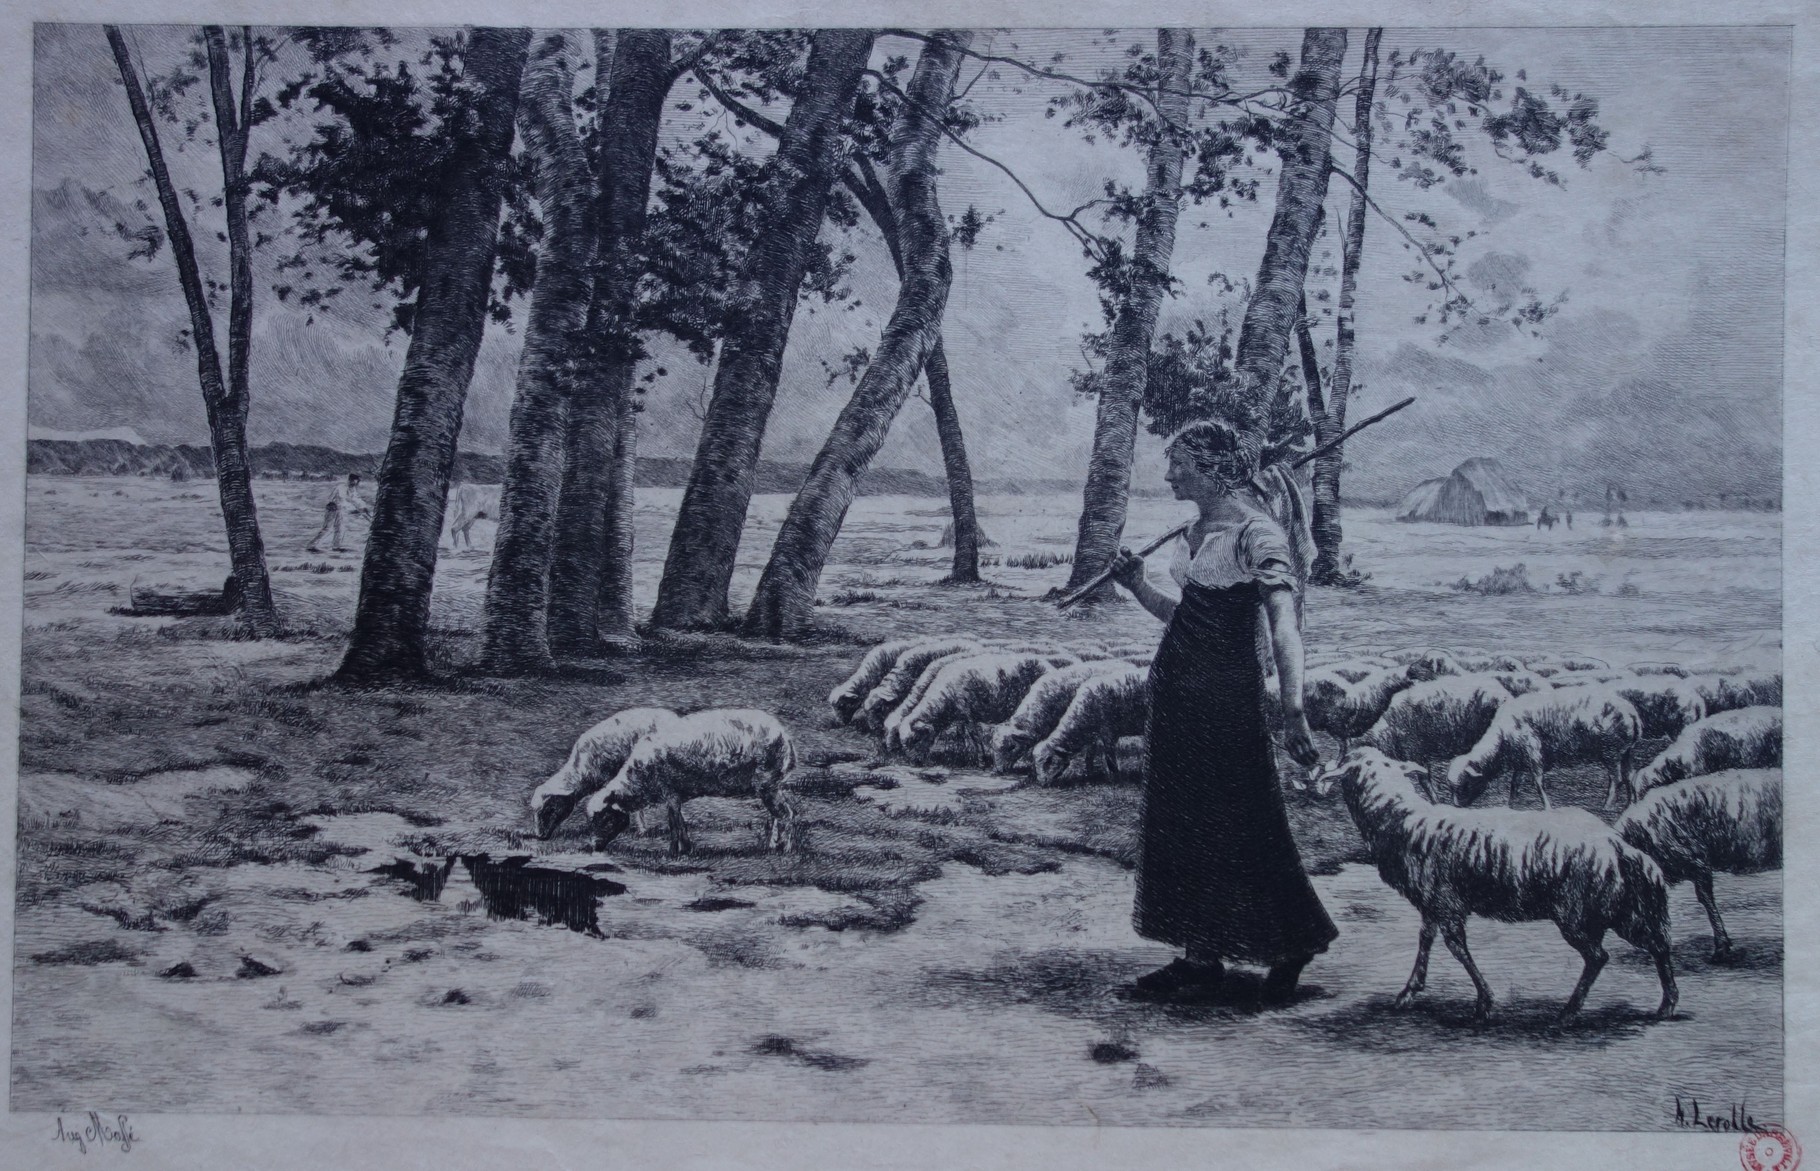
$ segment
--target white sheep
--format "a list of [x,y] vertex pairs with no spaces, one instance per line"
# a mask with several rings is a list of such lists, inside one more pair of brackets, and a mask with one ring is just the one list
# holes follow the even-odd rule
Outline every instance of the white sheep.
[[721,709],[697,712],[660,725],[637,741],[617,775],[587,800],[586,812],[597,849],[602,849],[629,826],[633,813],[661,804],[667,811],[671,854],[688,853],[692,847],[681,807],[692,798],[756,796],[768,814],[767,845],[776,850],[793,848],[795,812],[785,787],[796,762],[790,735],[770,712],[748,709]]
[[965,650],[983,650],[978,640],[964,637],[945,636],[921,641],[902,652],[893,666],[867,695],[854,717],[855,721],[871,732],[881,731],[886,717],[895,710],[928,664],[936,659]]
[[1410,679],[1418,682],[1431,681],[1442,677],[1463,675],[1467,673],[1458,660],[1450,653],[1444,650],[1431,648],[1426,650],[1397,652],[1388,657],[1406,666]]
[[1125,663],[1117,660],[1094,660],[1056,668],[1038,678],[1008,720],[994,729],[991,736],[993,771],[1002,774],[1009,773],[1032,745],[1048,736],[1058,723],[1083,682],[1094,675],[1129,669]]
[[1523,776],[1531,777],[1546,809],[1551,805],[1541,778],[1548,769],[1598,761],[1606,766],[1610,775],[1606,808],[1616,807],[1620,793],[1630,794],[1635,748],[1641,736],[1641,719],[1632,703],[1608,687],[1593,686],[1540,692],[1513,698],[1501,706],[1488,729],[1470,751],[1454,759],[1447,768],[1448,787],[1458,805],[1471,805],[1493,779],[1507,775],[1513,804]]
[[1493,672],[1500,673],[1521,672],[1526,670],[1523,663],[1510,655],[1490,653],[1470,653],[1462,651],[1456,655],[1456,660],[1464,673],[1478,673]]
[[[1706,717],[1708,713],[1705,701],[1697,689],[1686,680],[1667,673],[1641,676],[1632,673],[1603,684],[1632,703],[1642,720],[1642,736],[1646,739],[1675,738],[1688,725]],[[1558,686],[1574,686],[1570,681],[1590,676],[1569,675]]]
[[1705,703],[1709,715],[1750,707],[1781,707],[1783,702],[1782,675],[1778,672],[1758,676],[1744,675],[1715,675],[1690,678],[1687,682],[1698,691]]
[[1485,1019],[1494,1004],[1491,990],[1468,951],[1465,930],[1468,916],[1476,914],[1506,922],[1553,920],[1584,961],[1583,971],[1560,1015],[1565,1018],[1578,1011],[1608,957],[1602,943],[1608,929],[1653,957],[1663,992],[1656,1017],[1669,1017],[1679,1000],[1671,963],[1666,881],[1656,863],[1583,810],[1459,809],[1434,805],[1420,793],[1425,781],[1418,767],[1389,759],[1375,749],[1361,748],[1348,755],[1336,773],[1344,800],[1383,881],[1414,905],[1423,917],[1414,967],[1395,1004],[1402,1008],[1424,989],[1430,950],[1437,932],[1470,977],[1476,990],[1475,1017]]
[[918,706],[944,668],[951,663],[978,655],[1001,653],[1037,653],[1025,651],[1006,652],[995,646],[981,644],[937,658],[928,663],[892,711],[885,715],[881,725],[882,743],[887,753],[897,750],[901,745],[900,725],[905,717]]
[[887,750],[899,752],[916,762],[923,763],[939,733],[958,725],[977,739],[982,725],[1002,723],[1011,716],[1037,679],[1055,667],[1069,664],[1073,657],[996,651],[962,658],[942,666],[915,707],[903,713],[888,734]]
[[1782,777],[1780,769],[1729,770],[1686,779],[1649,791],[1619,818],[1613,828],[1626,842],[1654,858],[1670,884],[1691,880],[1712,927],[1716,962],[1730,956],[1731,942],[1714,899],[1713,872],[1755,874],[1782,866]]
[[1149,712],[1148,669],[1134,667],[1096,674],[1081,682],[1067,707],[1049,735],[1030,750],[1037,782],[1048,786],[1057,783],[1075,757],[1088,752],[1088,770],[1117,778],[1117,742],[1121,737],[1143,735]]
[[1471,749],[1489,728],[1500,706],[1513,695],[1496,675],[1466,675],[1419,682],[1394,696],[1381,718],[1367,732],[1361,741],[1395,759],[1427,765],[1440,760],[1449,760]]
[[1679,664],[1667,661],[1644,661],[1625,665],[1627,670],[1638,676],[1657,675],[1668,675],[1683,678],[1689,677],[1690,672]]
[[655,708],[625,709],[592,726],[578,737],[565,764],[534,790],[529,800],[538,839],[548,839],[582,800],[600,789],[619,772],[636,743],[647,734],[680,718],[671,710]]
[[853,673],[830,693],[828,701],[839,723],[848,723],[857,712],[867,696],[893,668],[904,653],[918,643],[915,639],[887,641],[871,647]]
[[1781,768],[1782,762],[1782,713],[1780,707],[1756,706],[1725,711],[1688,725],[1669,747],[1634,775],[1634,792],[1638,794],[1683,779],[1731,769]]
[[1310,729],[1328,733],[1338,741],[1340,756],[1349,750],[1351,740],[1364,734],[1381,718],[1396,694],[1413,686],[1407,667],[1381,668],[1349,680],[1344,664],[1312,670],[1304,677],[1304,703]]

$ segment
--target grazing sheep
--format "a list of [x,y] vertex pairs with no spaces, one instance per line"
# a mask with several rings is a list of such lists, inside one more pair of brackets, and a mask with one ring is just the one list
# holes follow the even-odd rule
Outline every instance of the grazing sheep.
[[1031,746],[1048,736],[1058,723],[1083,682],[1094,675],[1127,669],[1126,664],[1116,660],[1094,660],[1057,668],[1039,677],[1008,720],[994,729],[991,738],[993,771],[1000,774],[1009,773]]
[[530,799],[537,838],[547,840],[582,800],[602,787],[619,772],[636,743],[646,734],[680,718],[671,710],[655,708],[635,708],[623,710],[594,725],[578,737],[565,764],[535,789]]
[[1635,706],[1642,721],[1642,736],[1647,739],[1676,738],[1689,725],[1706,718],[1708,712],[1704,697],[1684,679],[1666,673],[1636,677],[1608,685]]
[[[904,717],[917,707],[944,667],[953,662],[983,654],[1007,653],[996,646],[983,644],[937,658],[925,667],[894,709],[884,717],[881,729],[885,752],[895,751],[899,745],[901,734],[899,728]],[[1008,653],[1036,653],[1024,651]]]
[[749,709],[705,710],[662,724],[638,740],[616,776],[588,799],[586,810],[597,850],[603,849],[629,825],[634,812],[661,804],[667,811],[671,854],[678,855],[693,849],[681,806],[697,796],[731,797],[756,795],[768,814],[767,845],[775,850],[792,848],[795,811],[785,792],[788,775],[795,766],[794,748],[789,734],[770,713]]
[[1780,769],[1728,770],[1683,780],[1650,791],[1627,810],[1612,827],[1626,842],[1655,859],[1670,884],[1691,880],[1713,930],[1715,960],[1724,960],[1731,953],[1731,941],[1714,900],[1713,873],[1755,874],[1782,866],[1782,777]]
[[962,651],[983,649],[978,640],[960,637],[946,636],[919,642],[902,653],[889,671],[867,695],[853,719],[871,732],[881,732],[885,718],[895,710],[928,664],[939,658]]
[[1426,765],[1445,759],[1450,760],[1470,750],[1489,729],[1499,707],[1513,696],[1496,676],[1468,675],[1419,682],[1394,696],[1383,715],[1361,740],[1395,759]]
[[1625,668],[1633,674],[1641,676],[1654,675],[1668,675],[1685,678],[1690,674],[1683,666],[1672,662],[1660,661],[1662,662],[1643,662],[1628,664]]
[[1578,1011],[1608,957],[1601,943],[1608,928],[1653,957],[1663,991],[1656,1017],[1668,1018],[1679,999],[1671,964],[1666,881],[1656,863],[1583,810],[1522,811],[1498,809],[1456,809],[1432,804],[1420,793],[1425,781],[1419,769],[1364,747],[1342,761],[1337,777],[1347,807],[1384,882],[1414,905],[1422,917],[1415,965],[1395,1004],[1405,1007],[1425,986],[1428,957],[1437,932],[1473,982],[1476,991],[1475,1016],[1483,1020],[1494,1005],[1491,990],[1469,953],[1464,928],[1472,913],[1510,923],[1553,919],[1567,942],[1584,957],[1583,971],[1560,1015],[1565,1018]]
[[870,649],[852,674],[830,693],[828,701],[839,723],[848,723],[858,711],[867,696],[893,668],[903,654],[917,644],[917,639],[884,641]]
[[1407,668],[1383,668],[1354,679],[1348,679],[1342,666],[1319,669],[1309,673],[1304,679],[1304,701],[1308,723],[1313,730],[1326,732],[1338,740],[1340,756],[1348,751],[1351,740],[1364,734],[1380,719],[1395,696],[1413,685]]
[[1088,752],[1088,770],[1117,778],[1117,742],[1121,737],[1143,735],[1149,711],[1148,669],[1134,668],[1095,674],[1082,682],[1052,732],[1030,750],[1037,782],[1048,786],[1057,783],[1075,756]]
[[1418,682],[1431,681],[1442,677],[1463,675],[1467,673],[1458,660],[1446,650],[1429,649],[1420,651],[1394,653],[1390,657],[1405,666],[1411,679]]
[[1756,706],[1725,711],[1688,725],[1660,755],[1634,775],[1634,795],[1677,781],[1730,769],[1780,768],[1782,764],[1782,713],[1779,707]]
[[1631,792],[1631,770],[1642,721],[1633,704],[1608,687],[1588,687],[1534,693],[1509,700],[1501,706],[1489,728],[1474,747],[1451,762],[1446,773],[1455,803],[1469,806],[1497,776],[1509,776],[1510,797],[1514,803],[1522,776],[1531,777],[1546,809],[1551,804],[1541,779],[1547,769],[1599,761],[1610,771],[1606,808],[1616,807],[1620,792]]
[[1489,672],[1504,673],[1525,671],[1524,663],[1512,656],[1500,654],[1470,654],[1462,652],[1455,658],[1464,673],[1482,673]]
[[1715,675],[1688,679],[1704,701],[1709,715],[1750,707],[1781,707],[1783,702],[1782,678],[1780,672],[1759,676],[1733,675]]
[[888,733],[887,751],[898,751],[916,763],[925,763],[938,733],[959,724],[977,739],[981,725],[1002,723],[1012,715],[1037,679],[1056,667],[1071,664],[1072,656],[1031,654],[996,651],[964,658],[942,666],[915,707],[905,712]]

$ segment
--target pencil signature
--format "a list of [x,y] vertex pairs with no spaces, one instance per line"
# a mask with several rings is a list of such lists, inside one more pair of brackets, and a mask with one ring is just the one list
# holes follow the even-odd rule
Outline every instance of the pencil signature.
[[1680,1128],[1705,1130],[1715,1132],[1760,1133],[1767,1127],[1777,1126],[1774,1122],[1761,1122],[1750,1114],[1742,1102],[1731,1104],[1723,1115],[1702,1110],[1699,1100],[1690,1097],[1684,1101],[1677,1093],[1675,1101],[1674,1124]]
[[89,1152],[91,1144],[99,1148],[117,1145],[123,1154],[130,1152],[137,1138],[127,1116],[123,1114],[116,1115],[112,1121],[104,1119],[96,1112],[87,1112],[86,1121],[68,1125],[60,1114],[57,1119],[56,1141],[73,1144],[85,1155]]

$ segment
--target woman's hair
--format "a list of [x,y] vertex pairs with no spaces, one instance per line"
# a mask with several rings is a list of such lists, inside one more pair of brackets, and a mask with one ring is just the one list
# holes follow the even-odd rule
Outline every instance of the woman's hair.
[[1255,441],[1221,422],[1213,420],[1201,420],[1183,427],[1167,443],[1166,451],[1173,452],[1178,450],[1185,454],[1197,469],[1224,485],[1231,491],[1246,485],[1258,472],[1261,454]]

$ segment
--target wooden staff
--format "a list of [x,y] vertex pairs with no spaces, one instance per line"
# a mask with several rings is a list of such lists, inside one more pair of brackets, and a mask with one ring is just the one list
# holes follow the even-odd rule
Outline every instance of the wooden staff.
[[[1296,459],[1290,465],[1291,470],[1299,468],[1337,449],[1351,436],[1412,404],[1416,398],[1409,397],[1347,429],[1342,435]],[[1110,579],[1113,572],[1109,566],[1082,586],[1056,601],[1057,609],[1064,609],[1082,600]],[[1196,522],[1192,519],[1175,527],[1142,548],[1136,556],[1145,557],[1186,532]]]

